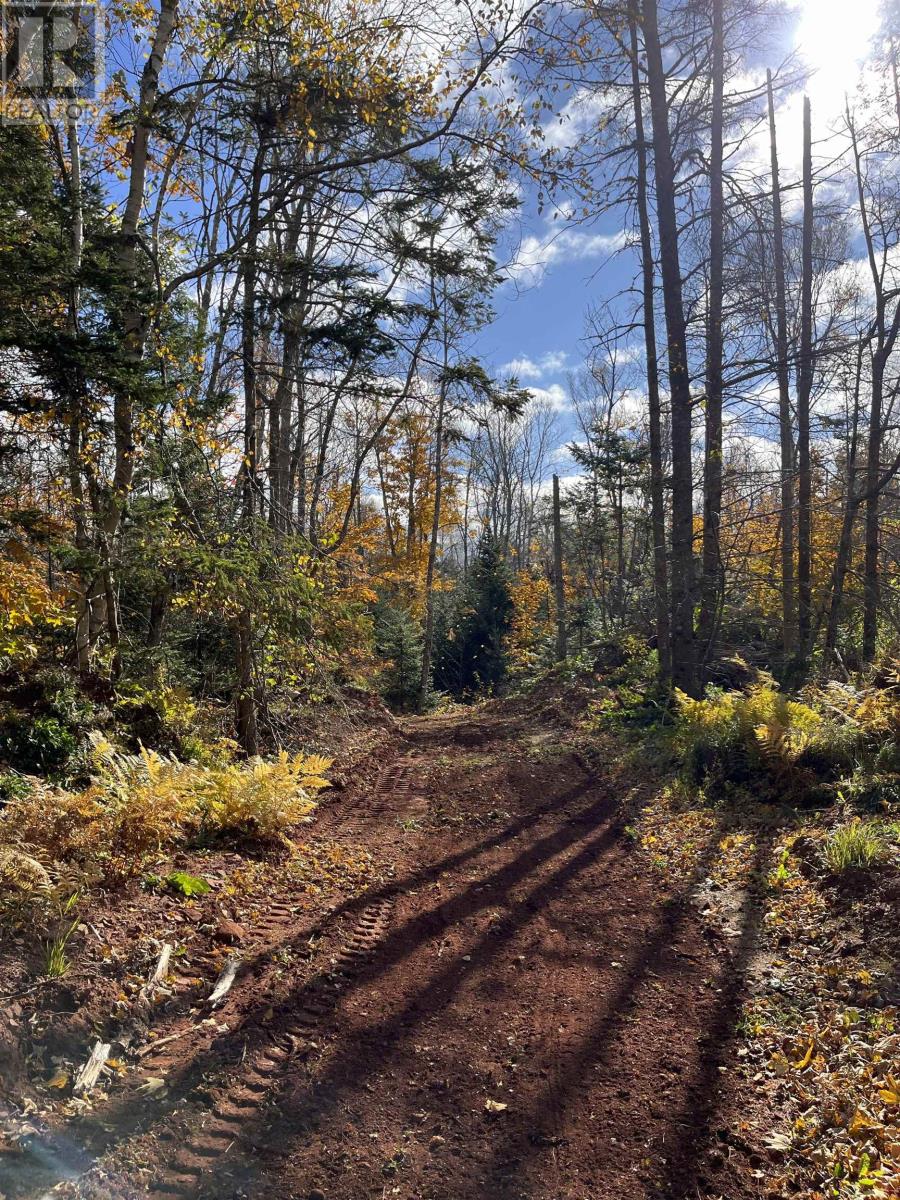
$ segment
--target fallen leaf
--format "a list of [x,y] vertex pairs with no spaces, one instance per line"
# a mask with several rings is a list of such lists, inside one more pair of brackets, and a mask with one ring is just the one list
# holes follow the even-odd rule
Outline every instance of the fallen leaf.
[[166,1084],[164,1079],[157,1077],[148,1077],[141,1086],[141,1090],[151,1095],[159,1092],[165,1088]]
[[782,1133],[775,1133],[766,1139],[765,1144],[767,1148],[778,1151],[786,1151],[790,1149],[792,1144],[792,1139],[788,1134]]
[[485,1103],[485,1110],[494,1113],[504,1112],[509,1106],[505,1103],[499,1102],[492,1099],[487,1099]]
[[858,1138],[865,1138],[873,1131],[879,1128],[878,1123],[861,1110],[857,1110],[847,1128],[851,1136]]
[[795,1070],[803,1070],[808,1067],[812,1059],[815,1049],[816,1044],[815,1039],[810,1039],[809,1044],[805,1053],[801,1059],[793,1063]]

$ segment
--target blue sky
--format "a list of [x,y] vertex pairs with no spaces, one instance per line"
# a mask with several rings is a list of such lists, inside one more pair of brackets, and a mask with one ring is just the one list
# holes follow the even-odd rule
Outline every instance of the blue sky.
[[[633,282],[637,264],[633,251],[620,248],[626,213],[612,210],[592,225],[569,225],[551,220],[547,211],[538,214],[533,196],[526,192],[521,215],[518,252],[512,247],[515,281],[506,282],[494,297],[496,320],[477,335],[475,350],[497,374],[517,360],[528,359],[538,369],[527,376],[520,372],[520,383],[562,395],[567,370],[577,369],[586,359],[585,320],[588,308],[607,302]],[[834,152],[831,132],[841,111],[845,91],[853,90],[879,20],[880,0],[787,0],[793,11],[770,27],[771,44],[755,47],[744,67],[744,81],[759,81],[765,65],[775,66],[793,50],[811,73],[803,89],[812,97],[814,156],[828,162]],[[799,88],[778,98],[776,115],[783,183],[800,177],[802,92]],[[767,134],[763,129],[749,151],[764,171],[768,154]],[[573,416],[562,409],[559,421],[561,446],[574,436]]]
[[560,445],[564,445],[574,435],[574,418],[562,405],[566,390],[566,373],[582,366],[586,357],[585,325],[588,308],[612,297],[631,283],[636,264],[633,252],[621,246],[623,214],[612,212],[593,224],[573,226],[549,220],[546,214],[538,216],[526,203],[523,212],[523,228],[511,280],[503,284],[493,298],[497,319],[479,333],[475,349],[495,374],[515,372],[521,385],[535,390],[559,407]]

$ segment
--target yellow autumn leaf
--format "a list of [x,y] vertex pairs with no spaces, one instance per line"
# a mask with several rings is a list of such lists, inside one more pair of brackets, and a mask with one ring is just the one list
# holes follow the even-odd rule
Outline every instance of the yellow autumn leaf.
[[808,1067],[812,1059],[815,1049],[815,1039],[810,1039],[807,1049],[802,1058],[793,1063],[794,1068],[799,1071]]
[[492,1113],[497,1113],[505,1111],[508,1106],[506,1103],[496,1101],[492,1099],[487,1099],[485,1103],[485,1110]]
[[863,1138],[868,1136],[870,1132],[878,1128],[878,1123],[871,1118],[861,1110],[857,1109],[847,1128],[851,1136]]

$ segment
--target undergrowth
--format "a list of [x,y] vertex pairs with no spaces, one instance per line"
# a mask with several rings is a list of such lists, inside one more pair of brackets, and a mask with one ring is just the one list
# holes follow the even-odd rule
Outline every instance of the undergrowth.
[[[628,840],[644,852],[667,890],[692,895],[708,920],[722,931],[725,945],[752,945],[745,967],[751,988],[740,1021],[735,1071],[772,1117],[770,1128],[754,1129],[751,1119],[735,1118],[740,1136],[761,1135],[767,1156],[758,1175],[760,1196],[802,1195],[827,1200],[893,1199],[900,1194],[900,1097],[896,1067],[900,1046],[895,967],[897,955],[896,898],[900,893],[900,693],[896,685],[816,683],[788,695],[766,674],[756,673],[743,689],[710,688],[700,700],[677,694],[670,709],[644,725],[634,718],[647,711],[653,683],[622,664],[603,675],[580,728],[583,735],[602,744],[631,788],[623,813]],[[617,675],[626,681],[623,698],[612,695]]]
[[890,843],[889,838],[890,828],[877,821],[866,821],[857,818],[835,829],[827,840],[824,851],[824,860],[834,873],[841,874],[850,870],[864,870],[888,859]]
[[144,749],[133,755],[120,753],[102,738],[94,738],[89,786],[74,792],[35,778],[6,803],[0,821],[0,906],[16,908],[28,900],[49,900],[89,883],[115,884],[138,874],[148,856],[176,846],[245,841],[275,841],[314,810],[316,793],[329,785],[324,777],[331,760],[316,756],[280,754],[271,760],[221,761],[215,765],[188,763]]

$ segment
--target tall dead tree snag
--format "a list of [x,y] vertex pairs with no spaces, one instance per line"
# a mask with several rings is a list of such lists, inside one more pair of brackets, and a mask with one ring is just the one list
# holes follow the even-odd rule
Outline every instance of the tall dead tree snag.
[[669,387],[671,402],[672,482],[671,602],[672,684],[693,696],[698,689],[694,626],[692,418],[692,404],[688,366],[686,328],[680,260],[675,171],[672,149],[667,88],[658,23],[658,0],[643,0],[642,18],[653,137],[660,267],[667,335]]
[[704,665],[711,653],[724,585],[720,541],[723,471],[722,409],[723,405],[723,329],[724,209],[723,186],[724,90],[724,37],[722,0],[712,0],[712,40],[711,49],[712,95],[709,183],[710,232],[707,329],[704,491],[701,600],[699,622],[700,647]]
[[864,661],[872,661],[876,650],[880,593],[879,547],[880,539],[880,497],[890,475],[882,475],[881,459],[884,433],[885,374],[900,333],[900,304],[893,289],[886,286],[886,268],[892,249],[891,242],[883,237],[877,242],[870,205],[874,205],[877,219],[877,200],[873,201],[866,184],[866,167],[855,121],[848,108],[845,117],[850,137],[859,210],[875,306],[868,339],[871,348],[870,387],[871,396],[864,489],[865,515],[864,551],[863,628],[862,654]]
[[642,276],[642,301],[648,406],[650,465],[650,498],[654,569],[654,592],[658,656],[661,682],[669,684],[672,671],[671,652],[661,412],[654,295],[654,260],[648,198],[648,171],[637,26],[632,14],[630,25],[632,101],[635,130],[637,198]]
[[799,644],[802,655],[808,651],[812,630],[812,487],[810,449],[810,400],[813,382],[813,318],[812,295],[813,257],[813,206],[811,116],[809,98],[804,96],[803,115],[803,208],[799,361],[797,396],[798,553],[797,573],[799,610],[798,615]]
[[767,71],[768,120],[769,124],[772,192],[773,244],[776,320],[775,341],[776,373],[779,397],[779,408],[781,499],[781,563],[783,646],[786,656],[794,653],[797,638],[796,593],[794,566],[794,447],[791,409],[786,294],[784,239],[773,89],[771,71]]
[[560,493],[558,476],[553,474],[553,546],[556,619],[556,659],[563,662],[567,656],[567,641],[562,536]]

